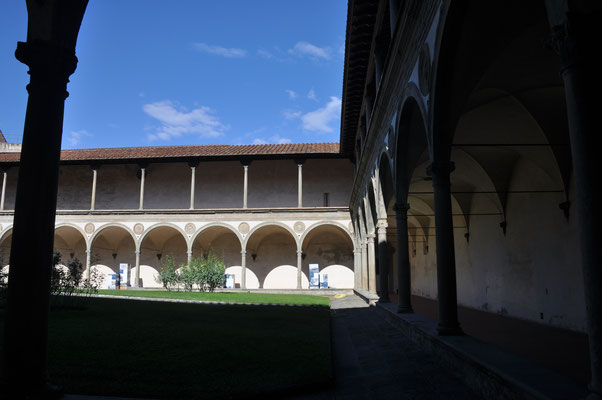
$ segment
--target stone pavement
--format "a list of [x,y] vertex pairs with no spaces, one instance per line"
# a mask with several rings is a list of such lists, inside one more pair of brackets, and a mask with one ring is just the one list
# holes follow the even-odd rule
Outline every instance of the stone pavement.
[[480,398],[458,378],[439,364],[433,356],[420,348],[389,323],[378,313],[357,296],[351,295],[338,299],[334,299],[331,304],[332,312],[333,348],[335,379],[335,386],[327,392],[289,397],[296,400],[349,399],[409,399],[459,399],[468,400]]

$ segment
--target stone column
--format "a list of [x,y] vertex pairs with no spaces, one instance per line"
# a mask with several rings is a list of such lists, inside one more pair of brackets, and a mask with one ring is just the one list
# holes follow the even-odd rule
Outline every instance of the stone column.
[[90,210],[95,210],[96,187],[97,183],[97,172],[98,168],[96,167],[91,167],[92,169],[93,174],[92,185],[91,199]]
[[248,201],[247,203],[248,195],[248,165],[243,165],[244,171],[243,190],[243,208],[247,209]]
[[91,249],[86,249],[86,280],[89,284],[90,283],[91,275]]
[[140,268],[141,270],[140,263],[140,257],[141,253],[140,250],[136,250],[135,253],[135,266],[136,270],[135,279],[135,287],[141,287],[140,284]]
[[450,174],[455,168],[453,163],[449,161],[434,162],[427,168],[427,174],[432,176],[433,183],[435,207],[437,276],[438,291],[439,321],[437,330],[440,335],[455,335],[462,334],[457,314],[457,298],[454,242],[450,187]]
[[302,206],[302,171],[303,163],[298,163],[298,208],[301,208]]
[[195,174],[196,168],[195,166],[191,166],[191,174],[190,195],[190,210],[193,210],[195,205]]
[[362,242],[362,251],[361,249],[362,257],[362,274],[361,289],[365,291],[367,291],[369,287],[368,282],[369,282],[368,261],[368,242],[365,238]]
[[5,204],[6,185],[7,183],[7,169],[3,167],[2,171],[3,179],[2,186],[2,190],[0,200],[0,210],[4,210]]
[[69,77],[76,69],[75,42],[87,3],[87,0],[65,2],[27,2],[28,16],[27,42],[19,42],[15,54],[18,60],[29,66],[30,83],[26,86],[29,94],[25,118],[14,214],[6,308],[4,332],[3,381],[6,385],[2,390],[3,398],[43,398],[58,397],[55,389],[48,385],[47,360],[48,322],[51,277],[61,142],[63,126],[64,104],[68,95],[67,84]]
[[302,289],[302,268],[303,256],[302,258],[303,253],[302,250],[298,250],[297,253],[297,289]]
[[246,289],[246,250],[242,250],[241,253],[241,265],[242,269],[241,276],[241,289]]
[[144,197],[145,177],[145,167],[141,167],[140,171],[141,171],[140,191],[140,195],[139,210],[143,210],[144,201]]
[[399,203],[394,206],[396,214],[397,248],[398,290],[399,291],[398,308],[398,313],[413,313],[413,309],[411,303],[411,270],[409,258],[408,235],[407,213],[410,207],[407,203]]
[[354,288],[356,289],[360,289],[361,283],[361,252],[360,248],[356,246],[354,249]]
[[372,233],[367,235],[368,269],[368,291],[373,294],[376,294],[376,268],[375,245],[375,239],[376,235]]
[[390,25],[391,37],[392,39],[396,28],[396,27],[399,11],[399,6],[400,0],[389,0],[389,7]]
[[187,263],[190,267],[191,261],[192,263],[192,259],[193,253],[192,255],[192,250],[188,250],[187,253]]
[[587,399],[602,399],[602,248],[599,244],[602,240],[601,212],[602,196],[598,188],[601,176],[599,155],[600,147],[597,141],[599,134],[599,113],[597,103],[602,86],[600,72],[602,65],[597,56],[595,49],[599,47],[599,26],[602,15],[595,2],[575,2],[549,1],[546,3],[553,35],[552,42],[561,59],[561,73],[564,83],[575,186],[582,265],[591,369],[590,394]]
[[384,302],[389,302],[389,289],[388,285],[389,263],[389,259],[387,245],[387,234],[386,230],[388,225],[386,219],[379,219],[377,226],[378,254],[379,258],[380,286],[379,301]]

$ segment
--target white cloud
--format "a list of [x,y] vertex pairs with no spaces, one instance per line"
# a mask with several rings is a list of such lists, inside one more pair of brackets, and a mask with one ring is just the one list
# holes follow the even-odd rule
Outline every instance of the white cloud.
[[313,100],[317,102],[318,100],[315,93],[315,91],[313,88],[308,92],[307,97],[308,99]]
[[298,96],[298,95],[295,91],[287,89],[284,91],[289,94],[289,99],[293,100],[297,98]]
[[289,119],[288,120],[297,118],[301,116],[302,114],[302,112],[297,110],[284,110],[283,112],[285,119]]
[[263,138],[257,138],[253,140],[252,144],[267,144],[271,143],[282,144],[287,144],[292,143],[291,139],[287,138],[284,138],[279,135],[274,135],[267,139],[267,140]]
[[264,58],[269,59],[275,58],[274,57],[274,55],[270,52],[263,49],[259,49],[258,51],[257,49],[257,54]]
[[331,132],[334,130],[330,125],[331,122],[339,118],[340,118],[341,108],[341,99],[331,95],[329,102],[324,107],[307,113],[300,116],[303,129],[307,131],[320,132]]
[[246,56],[247,51],[242,49],[236,48],[226,48],[221,46],[209,45],[205,43],[192,43],[195,49],[201,52],[222,56],[228,58],[241,58]]
[[296,43],[294,47],[288,51],[291,54],[300,57],[308,57],[314,59],[320,59],[327,60],[331,58],[330,52],[330,48],[326,47],[319,47],[310,43],[303,41],[301,41]]
[[92,137],[93,135],[89,132],[85,130],[79,130],[77,131],[72,131],[66,139],[67,139],[67,143],[69,147],[73,147],[78,146],[85,137]]
[[174,137],[178,137],[184,134],[196,134],[204,138],[221,136],[227,128],[219,120],[212,109],[204,106],[188,111],[182,108],[177,108],[173,102],[168,100],[147,104],[143,106],[143,111],[160,122],[160,126],[156,128],[156,132],[148,135],[148,140],[168,140]]

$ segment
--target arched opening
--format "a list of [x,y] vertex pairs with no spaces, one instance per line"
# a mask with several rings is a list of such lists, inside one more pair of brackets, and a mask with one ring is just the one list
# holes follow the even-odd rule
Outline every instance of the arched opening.
[[[397,301],[397,277],[398,273],[397,268],[396,251],[397,247],[396,232],[396,224],[394,207],[396,200],[390,161],[386,153],[382,153],[379,165],[379,178],[380,186],[378,203],[379,201],[382,214],[381,218],[386,220],[386,231],[385,240],[382,242],[382,236],[377,236],[378,246],[379,261],[383,275],[379,286],[383,287],[382,292],[387,295],[383,300],[389,301],[390,300]],[[380,258],[384,257],[385,266]]]
[[55,230],[54,243],[55,251],[59,252],[61,257],[60,263],[58,264],[64,268],[73,261],[79,261],[83,267],[81,277],[83,281],[86,277],[85,272],[87,255],[86,254],[86,241],[81,231],[74,227],[68,225],[58,226]]
[[[290,231],[283,227],[278,225],[264,225],[253,231],[249,235],[247,239],[246,249],[247,264],[246,262],[247,276],[251,270],[260,282],[262,288],[269,289],[297,289],[297,244],[295,239]],[[306,275],[302,283],[302,287],[307,288],[309,284]]]
[[160,287],[161,285],[155,277],[154,282],[149,282],[151,279],[144,279],[142,272],[149,271],[156,276],[167,261],[168,257],[172,259],[176,268],[179,268],[188,263],[188,246],[183,233],[174,227],[162,225],[164,226],[151,227],[141,240],[140,247],[140,270],[143,287]]
[[327,223],[323,223],[310,229],[303,238],[302,246],[303,258],[303,272],[309,274],[309,264],[318,264],[322,283],[325,275],[327,276],[328,287],[333,288],[354,288],[354,272],[353,243],[348,233],[341,227]]
[[[107,289],[111,284],[111,279],[113,274],[119,273],[120,264],[125,263],[130,265],[130,272],[128,278],[128,285],[133,281],[132,269],[135,265],[135,255],[136,247],[133,236],[125,227],[119,226],[107,226],[100,229],[91,240],[91,269],[95,270],[101,277],[100,288]],[[86,271],[86,276],[90,272]],[[122,281],[122,285],[126,284]]]
[[0,268],[4,274],[8,274],[9,266],[10,254],[12,238],[12,228],[5,231],[0,238]]
[[[242,276],[241,255],[241,245],[240,240],[232,229],[222,226],[212,226],[202,230],[193,240],[192,245],[192,256],[196,258],[200,257],[210,251],[213,251],[224,263],[226,267],[225,274],[234,274],[235,288],[240,288]],[[259,284],[257,278],[251,271],[246,270],[246,288],[258,288]]]

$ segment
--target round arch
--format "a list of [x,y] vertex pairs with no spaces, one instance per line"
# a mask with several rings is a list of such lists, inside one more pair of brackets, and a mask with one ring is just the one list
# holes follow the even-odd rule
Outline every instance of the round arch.
[[187,246],[187,251],[191,251],[191,245],[187,234],[178,226],[174,224],[165,222],[161,222],[150,226],[144,231],[140,237],[139,242],[139,246],[138,250],[139,250],[145,238],[147,238],[151,233],[153,231],[160,228],[171,228],[175,230],[180,233],[185,242]]
[[55,235],[57,230],[64,227],[73,228],[79,232],[84,240],[87,250],[89,247],[89,240],[88,236],[82,228],[74,224],[66,223],[60,223],[55,226]]
[[203,226],[199,229],[190,237],[191,248],[197,237],[201,235],[201,234],[209,229],[216,227],[221,227],[227,229],[233,233],[237,237],[242,248],[244,241],[241,234],[232,226],[228,224],[219,222],[213,222]]
[[285,224],[280,222],[275,221],[273,222],[264,222],[257,225],[252,228],[246,236],[243,241],[243,250],[247,250],[247,246],[253,235],[257,231],[264,227],[269,226],[277,226],[282,228],[289,232],[294,240],[298,250],[300,249],[299,241],[298,236],[289,226]]
[[98,228],[90,237],[89,240],[89,249],[93,246],[95,240],[101,233],[104,230],[112,227],[124,229],[128,233],[129,233],[133,240],[138,250],[139,243],[134,232],[130,228],[123,224],[119,223],[108,223]]

